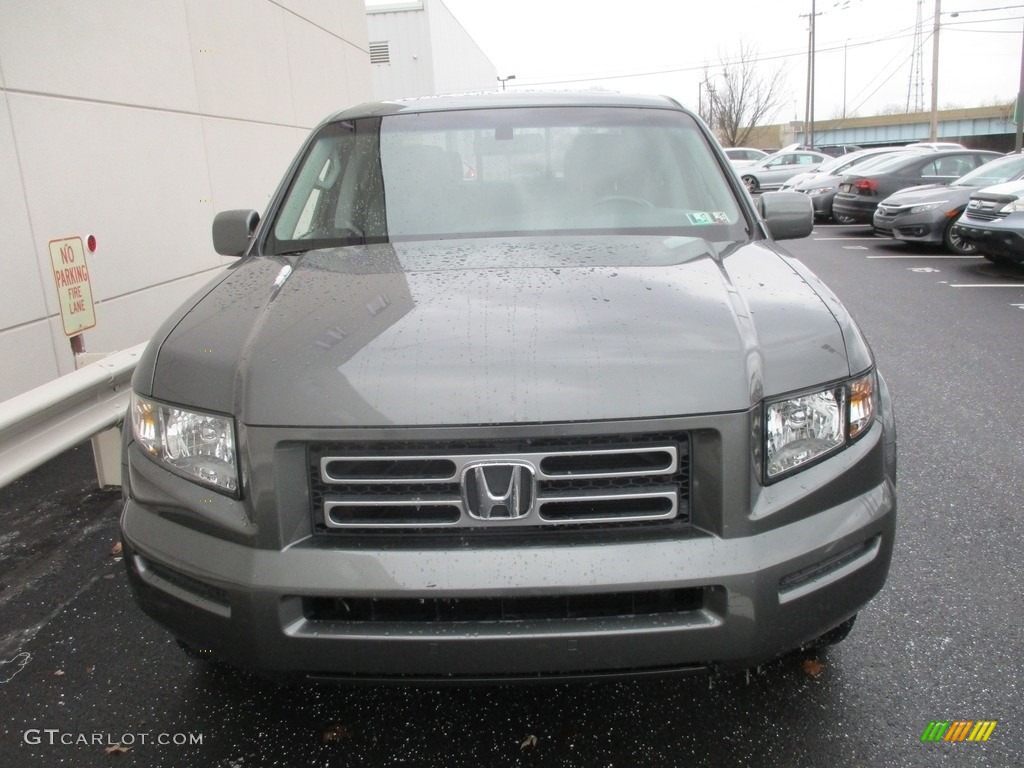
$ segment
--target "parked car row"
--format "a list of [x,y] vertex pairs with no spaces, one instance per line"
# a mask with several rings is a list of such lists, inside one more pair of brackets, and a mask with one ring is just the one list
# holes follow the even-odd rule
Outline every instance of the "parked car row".
[[962,150],[927,150],[921,153],[897,154],[867,168],[847,174],[843,177],[833,203],[833,212],[845,222],[872,224],[878,204],[900,190],[923,185],[947,185],[972,170],[1001,156],[995,151]]
[[736,171],[751,194],[773,189],[791,190],[806,194],[811,200],[815,218],[845,224],[871,224],[876,234],[909,243],[935,244],[961,255],[979,253],[993,261],[1024,263],[1024,156],[968,149],[954,142],[919,142],[903,146],[861,149],[843,145],[845,153],[836,157],[796,144],[756,160],[751,159],[759,150],[741,147],[725,149]]
[[[901,241],[940,244],[956,254],[971,254],[979,251],[976,241],[985,239],[980,231],[986,227],[979,223],[975,228],[979,233],[964,237],[964,227],[958,226],[958,220],[968,207],[973,193],[983,188],[1024,178],[1024,156],[1014,154],[995,159],[969,172],[947,185],[933,184],[908,188],[888,197],[879,204],[873,216],[873,226],[876,234],[893,237]],[[977,219],[987,222],[995,220],[996,216],[987,216],[988,211],[994,211],[1006,202],[997,198],[991,201],[977,201],[971,210]],[[1023,250],[1018,243],[1017,251]]]

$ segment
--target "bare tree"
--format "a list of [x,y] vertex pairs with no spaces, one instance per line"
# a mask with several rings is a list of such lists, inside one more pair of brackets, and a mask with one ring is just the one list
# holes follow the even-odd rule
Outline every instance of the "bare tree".
[[700,107],[701,118],[715,131],[726,146],[743,146],[756,128],[774,119],[781,108],[785,84],[784,70],[780,68],[769,72],[757,60],[757,48],[740,42],[738,54],[734,56],[720,55],[720,72],[711,72],[709,66],[705,64]]

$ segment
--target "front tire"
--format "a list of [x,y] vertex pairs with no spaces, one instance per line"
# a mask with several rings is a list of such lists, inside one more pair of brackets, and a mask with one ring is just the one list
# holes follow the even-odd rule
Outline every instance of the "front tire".
[[978,251],[977,246],[964,240],[958,233],[956,229],[956,219],[952,219],[946,227],[943,234],[943,243],[947,250],[958,255],[975,255]]
[[756,193],[760,188],[758,180],[755,177],[747,175],[742,177],[742,180],[746,187],[748,191],[752,194]]

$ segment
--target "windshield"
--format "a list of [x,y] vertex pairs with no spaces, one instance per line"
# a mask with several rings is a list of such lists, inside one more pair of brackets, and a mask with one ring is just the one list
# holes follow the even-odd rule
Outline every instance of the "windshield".
[[1015,154],[993,160],[967,173],[952,183],[951,186],[977,186],[981,187],[994,185],[1017,179],[1024,175],[1024,156]]
[[689,235],[716,242],[735,241],[746,237],[744,216],[712,152],[693,120],[680,111],[655,109],[570,107],[566,108],[488,109],[401,114],[336,122],[323,127],[311,143],[279,209],[266,246],[271,254],[360,243],[469,237],[607,233]]
[[868,151],[864,153],[852,153],[838,157],[822,166],[820,169],[822,175],[840,175],[849,168],[856,166],[860,166],[867,167],[868,163],[891,157],[890,153],[874,151]]
[[898,152],[893,154],[887,154],[868,160],[852,169],[851,173],[859,174],[870,173],[885,173],[901,166],[913,158],[926,153]]

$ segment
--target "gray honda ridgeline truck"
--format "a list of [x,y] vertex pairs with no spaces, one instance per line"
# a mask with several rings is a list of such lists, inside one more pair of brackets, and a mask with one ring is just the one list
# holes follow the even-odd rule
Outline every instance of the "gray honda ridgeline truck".
[[896,436],[889,396],[863,335],[833,293],[773,241],[809,235],[813,215],[806,195],[772,192],[753,202],[704,124],[672,100],[599,94],[498,94],[399,101],[353,107],[325,120],[303,146],[261,219],[254,210],[221,212],[212,225],[216,251],[241,258],[180,307],[159,330],[136,368],[124,454],[125,502],[120,523],[128,574],[140,606],[191,651],[280,679],[445,681],[589,678],[748,667],[809,644],[838,642],[886,579],[894,540]]

